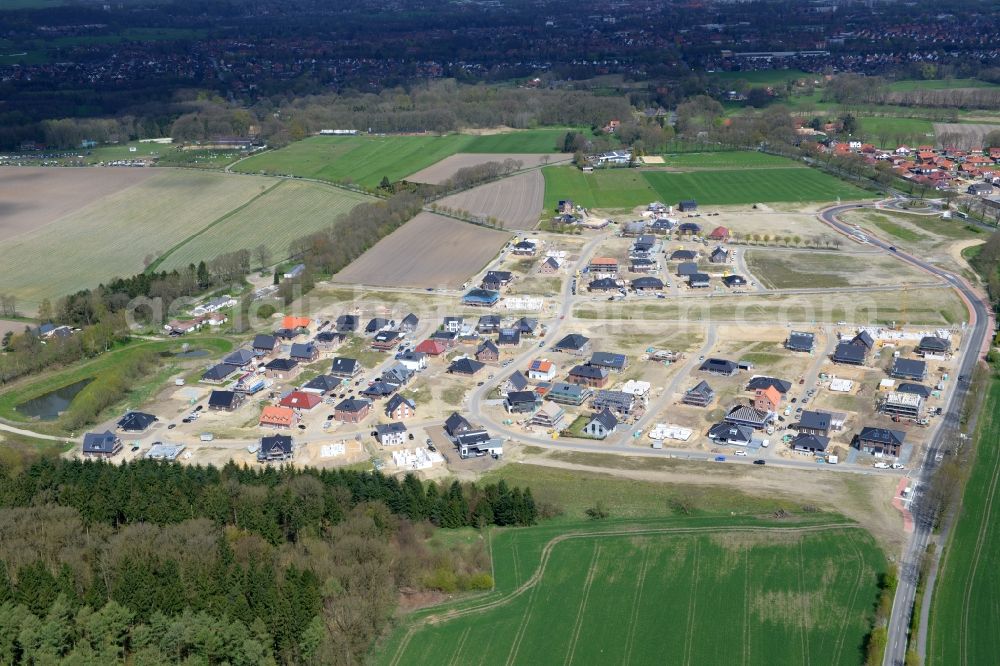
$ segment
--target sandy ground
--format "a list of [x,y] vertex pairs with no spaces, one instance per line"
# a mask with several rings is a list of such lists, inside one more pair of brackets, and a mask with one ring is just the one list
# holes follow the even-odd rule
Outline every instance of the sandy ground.
[[100,198],[119,191],[142,181],[157,173],[154,169],[126,168],[49,168],[3,167],[0,171],[0,239],[7,239],[38,228],[64,216]]
[[32,325],[28,322],[12,320],[0,320],[0,337],[11,331],[15,333],[19,333],[23,332],[26,326]]
[[496,217],[502,221],[505,229],[517,229],[522,230],[533,229],[538,223],[543,210],[544,178],[540,170],[532,170],[507,178],[480,186],[442,199],[439,204],[453,209],[466,210],[475,215]]
[[511,237],[509,233],[485,228],[431,213],[422,213],[379,242],[335,276],[335,282],[372,285],[429,288],[457,288],[488,263]]
[[986,243],[981,239],[967,239],[969,240],[959,241],[954,243],[948,247],[948,252],[951,258],[962,268],[972,271],[972,268],[961,252],[968,248]]
[[489,153],[460,153],[450,156],[407,177],[407,181],[432,184],[440,184],[451,178],[459,169],[494,162],[503,162],[509,158],[522,163],[521,168],[533,167],[570,159],[568,155],[556,153],[551,154]]

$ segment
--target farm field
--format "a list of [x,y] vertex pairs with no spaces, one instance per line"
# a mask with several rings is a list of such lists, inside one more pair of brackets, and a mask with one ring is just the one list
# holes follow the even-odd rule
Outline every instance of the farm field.
[[796,69],[779,69],[775,70],[733,71],[722,71],[709,73],[708,78],[727,81],[745,80],[751,84],[760,85],[774,85],[781,84],[788,80],[809,79],[813,80],[822,78],[820,74],[810,73]]
[[996,600],[1000,595],[1000,578],[997,574],[996,563],[1000,557],[1000,523],[997,519],[995,501],[1000,493],[1000,456],[996,444],[1000,439],[1000,381],[992,379],[986,401],[979,417],[976,458],[964,492],[961,511],[950,533],[933,594],[927,650],[927,664],[944,666],[994,663],[1000,647],[1000,634],[996,632],[997,612]]
[[[0,249],[0,262],[5,268],[5,289],[16,296],[27,313],[44,298],[54,298],[118,275],[129,275],[143,271],[146,257],[165,251],[251,199],[274,182],[270,179],[185,171],[155,170],[152,176],[128,188],[97,199],[53,222],[12,239]],[[60,177],[60,169],[47,172]],[[100,174],[114,173],[104,168]]]
[[469,190],[441,199],[438,205],[460,210],[466,210],[477,216],[493,216],[502,221],[505,229],[533,229],[538,223],[543,210],[543,200],[545,188],[544,175],[538,170],[532,170],[515,176],[478,186]]
[[894,148],[899,145],[928,144],[934,144],[935,125],[932,121],[921,118],[891,117],[863,116],[859,118],[860,129],[858,134],[875,145],[885,149]]
[[946,123],[934,123],[934,131],[940,142],[944,136],[950,139],[949,144],[953,143],[959,148],[982,147],[984,138],[991,132],[1000,129],[1000,124]]
[[145,181],[156,173],[150,170],[133,168],[111,169],[64,169],[21,167],[1,167],[0,172],[0,188],[3,192],[3,199],[0,203],[0,239],[7,239],[36,230],[101,198],[121,191]]
[[333,277],[335,282],[379,286],[431,288],[444,287],[457,288],[488,263],[511,237],[511,233],[489,229],[431,213],[421,213],[375,245]]
[[556,153],[457,153],[438,162],[407,177],[407,181],[422,183],[441,184],[456,174],[460,169],[493,162],[502,162],[509,159],[521,162],[523,168],[535,167],[564,160],[569,160],[572,156]]
[[550,129],[474,136],[464,134],[405,136],[313,136],[277,150],[254,156],[236,165],[234,170],[244,173],[263,173],[281,175],[294,175],[336,182],[349,180],[368,187],[376,187],[384,176],[397,182],[458,152],[483,153],[553,153],[556,141],[566,130]]
[[996,84],[994,84],[976,79],[934,79],[930,80],[904,80],[891,82],[888,87],[891,91],[902,92],[922,90],[960,89],[977,88],[987,88],[996,87]]
[[765,249],[747,249],[744,255],[749,270],[766,287],[778,289],[851,287],[856,286],[877,286],[891,283],[921,283],[933,281],[928,275],[890,257],[878,254],[869,255],[847,254],[836,252],[807,252],[785,251],[776,252]]
[[203,231],[189,237],[173,248],[158,267],[167,270],[185,266],[223,253],[241,249],[251,250],[262,244],[270,248],[274,260],[287,257],[289,243],[297,238],[332,225],[336,218],[360,203],[375,200],[364,195],[309,181],[283,180],[259,197],[208,226]]
[[693,168],[722,169],[727,168],[770,167],[789,167],[798,165],[794,161],[783,157],[755,151],[719,151],[715,152],[689,153],[681,153],[662,155],[666,166],[684,169]]
[[547,526],[499,532],[491,542],[497,590],[492,594],[443,609],[429,609],[390,642],[380,660],[381,664],[468,663],[495,664],[586,663],[611,663],[772,664],[776,663],[859,664],[870,609],[878,594],[877,581],[886,563],[870,536],[852,524],[824,522],[779,525],[730,518],[726,520],[685,520],[578,524],[576,529]]
[[568,198],[588,208],[613,209],[630,209],[656,200],[674,204],[683,199],[695,199],[702,205],[728,205],[764,202],[805,202],[862,199],[870,195],[862,190],[816,170],[800,167],[734,170],[720,169],[682,173],[658,170],[614,169],[585,174],[573,167],[549,167],[543,170],[546,180],[545,211],[552,211],[559,200]]

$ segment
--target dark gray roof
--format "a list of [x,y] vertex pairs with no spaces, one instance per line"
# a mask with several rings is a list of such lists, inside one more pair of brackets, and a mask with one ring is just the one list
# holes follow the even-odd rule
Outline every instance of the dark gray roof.
[[825,436],[806,433],[800,433],[791,441],[790,446],[795,450],[803,450],[817,452],[821,452],[825,451],[829,443],[830,439]]
[[510,386],[516,390],[521,390],[527,387],[529,383],[526,377],[519,371],[515,371],[506,379]]
[[675,250],[670,256],[670,260],[681,261],[689,261],[695,259],[697,255],[696,251],[688,250],[681,249],[679,250]]
[[127,412],[117,423],[117,427],[123,430],[133,432],[139,432],[143,431],[157,421],[157,417],[150,414],[139,412]]
[[935,336],[925,336],[920,341],[918,348],[923,351],[929,351],[933,352],[937,351],[944,352],[950,351],[951,347],[951,342],[949,340]]
[[395,392],[399,388],[398,384],[389,383],[381,380],[374,382],[360,392],[361,395],[376,397],[383,397],[388,396]]
[[926,373],[926,362],[921,360],[900,358],[895,359],[890,373],[895,376],[908,377],[923,377]]
[[502,344],[519,344],[520,340],[521,332],[519,328],[503,328],[499,330],[497,341]]
[[485,327],[496,328],[500,326],[501,320],[500,316],[495,314],[488,314],[480,317],[477,326],[480,327]]
[[484,366],[484,364],[469,358],[463,358],[455,360],[451,363],[447,372],[471,375],[480,371]]
[[762,426],[770,421],[768,412],[760,410],[748,405],[736,405],[726,414],[725,421],[732,423],[745,424],[758,426]]
[[386,408],[387,411],[393,411],[403,404],[408,405],[411,409],[415,409],[416,406],[413,400],[405,397],[398,393],[396,393],[387,401]]
[[555,345],[555,349],[570,350],[579,350],[584,348],[589,342],[589,338],[579,334],[568,334]]
[[727,359],[711,358],[707,358],[702,364],[699,369],[703,371],[721,374],[731,375],[737,372],[738,368],[736,363]]
[[748,284],[746,278],[740,275],[735,274],[731,274],[722,278],[724,284],[729,287]]
[[454,436],[463,431],[471,429],[472,426],[466,418],[454,411],[446,420],[444,426],[448,433]]
[[215,407],[226,408],[231,407],[236,398],[236,393],[232,391],[220,390],[213,390],[210,395],[208,403],[209,407]]
[[632,280],[631,285],[633,289],[663,289],[663,283],[660,279],[653,277],[646,276]]
[[313,342],[308,342],[306,343],[293,343],[290,352],[290,356],[297,359],[301,358],[304,359],[310,359],[316,354],[316,348]]
[[340,386],[341,380],[330,375],[319,375],[305,384],[304,388],[324,391],[324,392],[332,390]]
[[400,324],[402,327],[409,328],[416,328],[419,323],[419,318],[415,314],[411,313],[403,318]]
[[270,361],[265,367],[269,370],[282,370],[287,371],[295,368],[298,364],[296,360],[280,358]]
[[339,315],[336,321],[336,327],[338,331],[345,332],[352,332],[358,329],[359,323],[359,318],[354,315]]
[[88,453],[110,453],[114,451],[116,442],[118,438],[115,434],[109,431],[102,433],[86,433],[84,437],[83,446],[83,452]]
[[538,320],[535,318],[523,317],[516,322],[515,323],[515,327],[523,333],[533,333],[538,326]]
[[831,414],[820,411],[802,411],[799,417],[798,426],[804,428],[823,430],[825,431],[831,429]]
[[805,332],[791,331],[786,343],[787,348],[796,351],[810,351],[814,348],[815,336],[812,332]]
[[700,283],[708,283],[710,280],[710,276],[705,273],[697,272],[692,274],[688,275],[688,280],[689,284]]
[[901,431],[878,427],[867,426],[863,428],[859,434],[859,439],[866,441],[871,441],[884,444],[904,444],[906,433]]
[[238,366],[222,363],[220,363],[210,368],[202,375],[202,379],[213,381],[218,381],[230,376],[239,370]]
[[479,354],[480,352],[487,351],[499,354],[499,351],[496,345],[491,340],[487,339],[482,342],[477,349],[476,353]]
[[332,362],[331,371],[337,374],[352,374],[360,367],[358,360],[346,357],[335,357]]
[[679,264],[677,268],[677,275],[682,276],[687,276],[699,273],[698,272],[698,265],[693,262],[684,262]]
[[867,355],[867,349],[862,345],[856,345],[849,342],[842,342],[837,345],[834,353],[833,360],[839,362],[859,364],[863,364]]
[[918,395],[924,398],[930,397],[932,390],[928,387],[921,384],[909,382],[902,382],[896,387],[896,391],[898,392]]
[[624,369],[627,365],[627,358],[624,354],[598,351],[593,353],[588,364],[600,367],[606,367],[616,369]]
[[258,458],[265,458],[272,454],[277,454],[288,455],[292,453],[293,445],[291,436],[285,435],[271,435],[262,437]]
[[863,345],[866,349],[871,350],[874,346],[874,341],[871,335],[867,331],[863,330],[856,334],[856,335],[851,341],[852,344]]
[[753,437],[753,428],[743,425],[733,424],[725,422],[720,422],[711,426],[708,432],[708,436],[710,439],[726,443],[739,444],[747,444],[751,442]]
[[551,387],[548,393],[548,397],[557,396],[572,397],[574,398],[579,397],[589,392],[589,388],[576,384],[564,382],[556,382]]
[[274,348],[278,342],[275,336],[267,334],[257,334],[254,339],[252,345],[253,349],[265,349],[270,350]]
[[370,405],[370,402],[366,400],[353,398],[347,398],[336,405],[335,410],[337,411],[358,412]]
[[694,394],[709,397],[714,396],[714,391],[706,381],[702,381],[687,391],[688,394]]
[[507,397],[507,401],[509,404],[522,403],[529,403],[540,402],[538,395],[533,391],[513,391],[508,393]]
[[780,393],[784,394],[788,392],[792,386],[791,382],[771,377],[763,376],[758,376],[751,379],[748,383],[746,389],[753,391],[760,389],[765,389],[772,386],[776,388]]
[[605,379],[608,375],[608,370],[605,368],[586,364],[582,364],[576,366],[570,370],[569,375],[592,379]]
[[406,426],[401,422],[392,422],[387,424],[377,424],[375,427],[379,436],[396,433],[405,433],[407,430]]
[[377,317],[371,319],[367,324],[365,329],[367,333],[372,333],[378,330],[392,325],[391,320],[385,318]]
[[619,288],[618,282],[613,278],[599,278],[589,282],[588,287],[589,290],[613,290]]
[[593,398],[593,404],[595,409],[611,408],[621,411],[629,410],[635,405],[636,397],[632,394],[614,390],[601,390],[596,392]]
[[618,420],[609,409],[605,409],[594,415],[590,422],[597,421],[604,427],[605,430],[610,432],[616,428],[618,424]]
[[226,356],[223,360],[224,363],[237,366],[241,366],[253,361],[256,357],[252,351],[247,349],[239,349]]

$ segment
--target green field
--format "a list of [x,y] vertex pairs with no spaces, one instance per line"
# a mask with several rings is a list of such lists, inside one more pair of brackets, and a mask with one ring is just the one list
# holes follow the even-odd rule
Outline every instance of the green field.
[[660,170],[612,169],[586,174],[574,167],[549,167],[542,170],[546,181],[544,203],[545,211],[553,211],[558,201],[567,198],[587,208],[614,209],[629,209],[656,200],[673,204],[684,199],[694,199],[704,205],[730,205],[763,202],[814,202],[861,199],[871,196],[862,190],[821,172],[805,167],[777,167],[755,170],[720,169],[678,173]]
[[164,252],[245,203],[274,183],[273,179],[196,172],[187,170],[165,170],[142,182],[88,204],[68,215],[8,240],[0,250],[0,265],[4,266],[4,290],[17,296],[27,313],[44,298],[54,298],[117,276],[131,275],[144,270],[146,258]]
[[920,118],[890,117],[861,117],[859,135],[868,141],[882,148],[894,148],[899,145],[905,144],[909,145],[934,144],[934,134],[933,121]]
[[930,80],[903,80],[890,83],[888,87],[891,91],[904,92],[918,90],[960,89],[969,88],[985,88],[996,87],[996,84],[994,84],[976,79],[934,79]]
[[714,72],[706,74],[709,78],[722,82],[736,81],[742,79],[754,85],[777,85],[789,80],[807,79],[812,80],[823,78],[821,74],[810,73],[796,69],[779,70],[735,71]]
[[728,517],[721,519],[682,519],[637,522],[609,521],[545,526],[496,532],[491,541],[496,590],[486,595],[418,613],[397,632],[380,653],[380,664],[647,664],[859,664],[885,560],[871,538],[857,527],[828,518],[780,523]]
[[668,167],[682,168],[701,168],[712,169],[795,166],[797,163],[787,158],[755,151],[720,151],[716,152],[686,153],[663,155],[665,163]]
[[1000,440],[1000,380],[993,379],[984,405],[979,417],[975,462],[965,489],[960,514],[951,531],[934,589],[927,649],[927,664],[945,666],[958,665],[962,666],[995,663],[1000,652],[1000,634],[997,630],[1000,614],[997,603],[1000,598],[1000,573],[996,567],[1000,557],[1000,522],[997,518],[995,501],[1000,495],[1000,450],[997,445]]
[[274,261],[288,257],[288,246],[292,240],[333,225],[336,218],[361,202],[376,200],[364,195],[309,181],[283,180],[264,194],[181,242],[163,260],[158,268],[170,270],[239,249],[253,249],[262,244],[270,248]]
[[317,136],[308,138],[275,151],[270,151],[241,162],[234,169],[241,172],[299,176],[336,182],[350,181],[369,187],[376,187],[383,177],[398,181],[455,153],[555,153],[557,141],[565,134],[566,129],[544,129],[479,136],[462,134],[414,136],[361,136],[341,137]]

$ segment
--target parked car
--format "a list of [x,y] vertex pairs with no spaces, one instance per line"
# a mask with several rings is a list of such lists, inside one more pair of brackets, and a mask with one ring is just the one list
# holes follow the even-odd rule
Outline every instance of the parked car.
[[755,465],[765,465],[766,463],[767,462],[763,459],[757,459],[753,461],[754,466]]
[[719,455],[714,458],[714,461],[718,462],[722,462],[726,461],[726,457],[723,455]]
[[744,450],[740,449],[740,450],[735,451],[734,455],[737,456],[743,457],[747,456],[747,452]]

